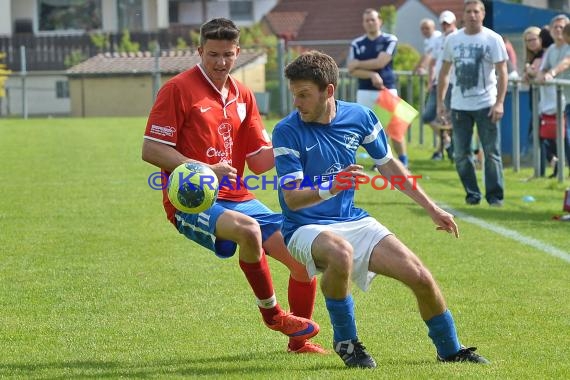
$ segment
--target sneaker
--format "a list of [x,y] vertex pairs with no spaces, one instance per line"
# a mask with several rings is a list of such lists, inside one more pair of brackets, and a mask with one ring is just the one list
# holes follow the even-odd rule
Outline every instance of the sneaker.
[[293,315],[292,313],[284,313],[278,314],[272,319],[274,323],[270,325],[266,323],[267,327],[275,331],[279,331],[293,339],[298,340],[306,340],[318,334],[320,328],[318,324],[311,320]]
[[477,347],[472,347],[466,348],[465,346],[461,346],[461,349],[454,355],[450,356],[446,358],[443,358],[438,355],[437,360],[441,362],[469,362],[483,364],[490,364],[490,361],[483,357],[475,353]]
[[498,199],[496,199],[491,201],[490,200],[489,205],[490,207],[494,207],[499,208],[503,206],[503,201]]
[[437,151],[438,152],[434,152],[431,158],[431,160],[437,161],[441,161],[443,158],[443,154],[441,152]]
[[347,367],[364,368],[376,368],[377,365],[375,361],[367,352],[361,342],[356,339],[352,339],[354,340],[335,342],[333,344],[335,351],[342,359]]
[[305,341],[304,345],[297,349],[291,349],[290,345],[288,345],[287,352],[291,353],[302,354],[306,353],[311,354],[328,354],[329,352],[320,345],[309,341]]
[[466,204],[471,205],[477,205],[481,202],[480,198],[475,197],[471,196],[467,196],[465,200]]

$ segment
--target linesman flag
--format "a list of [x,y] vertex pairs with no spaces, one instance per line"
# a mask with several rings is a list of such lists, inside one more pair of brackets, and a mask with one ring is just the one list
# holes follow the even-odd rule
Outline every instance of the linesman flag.
[[380,121],[384,129],[389,137],[398,142],[404,141],[404,137],[408,127],[414,119],[418,116],[419,112],[409,104],[395,94],[391,93],[388,89],[385,88],[379,91],[379,95],[372,109]]

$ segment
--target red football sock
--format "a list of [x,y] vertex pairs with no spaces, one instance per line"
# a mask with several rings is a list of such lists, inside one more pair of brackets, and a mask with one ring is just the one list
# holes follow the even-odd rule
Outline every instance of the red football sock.
[[273,324],[273,317],[283,311],[282,310],[277,303],[275,296],[270,272],[265,253],[263,253],[260,261],[256,263],[247,263],[241,260],[238,262],[247,279],[258,301],[259,308],[264,320],[268,324]]
[[[315,277],[309,282],[301,282],[290,277],[289,280],[288,295],[288,299],[291,312],[296,316],[311,319],[314,308],[314,305],[316,297],[317,283],[317,278]],[[296,350],[302,347],[306,342],[293,339],[289,339],[289,349]]]

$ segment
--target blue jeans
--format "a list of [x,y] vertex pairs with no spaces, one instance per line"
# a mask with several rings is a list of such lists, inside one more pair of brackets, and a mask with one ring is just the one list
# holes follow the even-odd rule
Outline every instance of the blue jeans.
[[[437,119],[437,85],[433,85],[428,93],[423,113],[421,117],[423,123],[431,123]],[[444,101],[446,108],[450,110],[451,94],[453,85],[449,84],[447,92]]]
[[485,198],[490,203],[503,200],[504,192],[503,167],[500,146],[500,131],[497,123],[493,123],[488,115],[490,108],[473,111],[452,110],[452,118],[455,166],[466,193],[466,200],[481,200],[482,196],[478,185],[473,153],[471,148],[474,124],[477,124],[477,130],[484,154],[484,170]]

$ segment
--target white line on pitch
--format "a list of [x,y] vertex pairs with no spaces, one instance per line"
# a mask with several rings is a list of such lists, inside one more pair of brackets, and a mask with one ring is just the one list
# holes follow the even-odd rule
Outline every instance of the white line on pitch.
[[[533,247],[552,256],[557,257],[565,261],[570,263],[570,254],[564,251],[539,240],[523,235],[516,231],[505,228],[498,225],[492,224],[480,219],[456,210],[443,203],[437,203],[440,207],[451,213],[455,216],[464,220],[469,223],[476,225],[480,227],[498,234],[505,237],[516,241],[522,244]],[[366,174],[370,177],[370,174]]]
[[453,209],[446,204],[438,203],[440,207],[451,213],[457,217],[467,222],[516,241],[522,244],[533,247],[552,256],[557,257],[565,261],[570,263],[570,254],[553,246],[539,240],[523,235],[516,231],[494,224],[489,223],[483,220],[464,213]]

